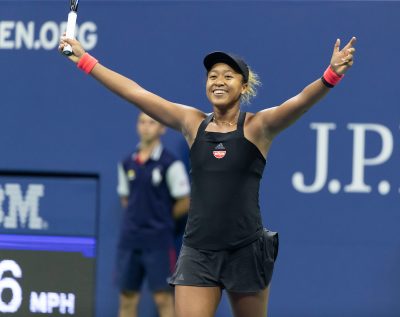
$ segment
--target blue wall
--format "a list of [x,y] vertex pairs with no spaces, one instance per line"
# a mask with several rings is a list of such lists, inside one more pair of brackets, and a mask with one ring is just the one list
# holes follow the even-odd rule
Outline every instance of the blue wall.
[[[295,94],[307,84],[320,76],[328,64],[336,37],[346,42],[354,35],[358,37],[356,62],[341,84],[297,123],[277,137],[269,156],[261,191],[261,203],[265,225],[280,232],[281,248],[273,280],[269,310],[272,316],[325,317],[400,316],[400,239],[398,234],[400,189],[399,164],[400,115],[398,82],[400,41],[398,37],[400,2],[325,2],[199,1],[175,2],[87,1],[80,4],[78,22],[82,27],[80,37],[87,47],[103,64],[136,80],[143,86],[168,99],[210,111],[204,92],[205,73],[202,64],[203,55],[214,50],[226,50],[242,55],[259,74],[263,83],[258,96],[246,110],[253,112],[278,104]],[[100,176],[96,304],[98,317],[114,316],[117,305],[117,293],[111,282],[116,241],[121,211],[116,193],[116,164],[137,142],[134,126],[137,110],[113,95],[57,53],[56,48],[60,24],[67,16],[67,1],[1,1],[0,6],[0,170],[76,173],[91,173]],[[184,158],[187,153],[182,137],[171,130],[165,138],[166,145]],[[231,316],[225,299],[218,312],[219,317]],[[153,315],[147,304],[141,307],[143,316]],[[315,182],[317,163],[320,167],[320,183]],[[316,159],[317,135],[321,155]],[[304,184],[294,174],[304,173]]]

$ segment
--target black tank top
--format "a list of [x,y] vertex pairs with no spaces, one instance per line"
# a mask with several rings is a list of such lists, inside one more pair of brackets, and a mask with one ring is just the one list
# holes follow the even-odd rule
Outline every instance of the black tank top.
[[184,237],[184,244],[190,247],[208,250],[218,250],[238,248],[254,241],[262,233],[262,223],[259,205],[259,187],[266,161],[257,147],[244,137],[243,129],[246,113],[241,111],[238,119],[237,130],[225,133],[204,131],[213,118],[213,114],[209,115],[200,125],[194,142],[190,150],[191,170],[191,204]]

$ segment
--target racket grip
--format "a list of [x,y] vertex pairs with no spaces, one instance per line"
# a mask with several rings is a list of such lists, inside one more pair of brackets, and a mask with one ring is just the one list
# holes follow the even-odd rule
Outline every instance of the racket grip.
[[[66,30],[66,37],[70,39],[73,39],[75,34],[75,30],[77,17],[77,13],[74,11],[70,11],[68,15],[68,18]],[[66,45],[63,50],[63,54],[69,56],[73,54],[72,48],[70,45]]]

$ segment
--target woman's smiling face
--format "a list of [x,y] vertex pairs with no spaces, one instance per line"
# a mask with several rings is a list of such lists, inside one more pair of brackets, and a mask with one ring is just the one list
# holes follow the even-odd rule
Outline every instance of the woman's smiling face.
[[216,63],[210,70],[207,75],[206,89],[206,93],[209,100],[212,104],[216,106],[220,106],[231,105],[239,102],[241,95],[245,90],[247,85],[243,83],[243,76],[234,70],[233,68],[226,64],[222,63]]

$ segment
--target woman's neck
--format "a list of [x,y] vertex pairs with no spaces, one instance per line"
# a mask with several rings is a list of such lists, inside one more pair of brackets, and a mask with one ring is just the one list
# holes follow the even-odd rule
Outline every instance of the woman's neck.
[[215,107],[214,106],[214,111],[213,122],[217,125],[219,125],[232,126],[237,124],[238,116],[239,118],[240,109],[239,107],[235,107],[230,109],[224,109],[222,110]]

